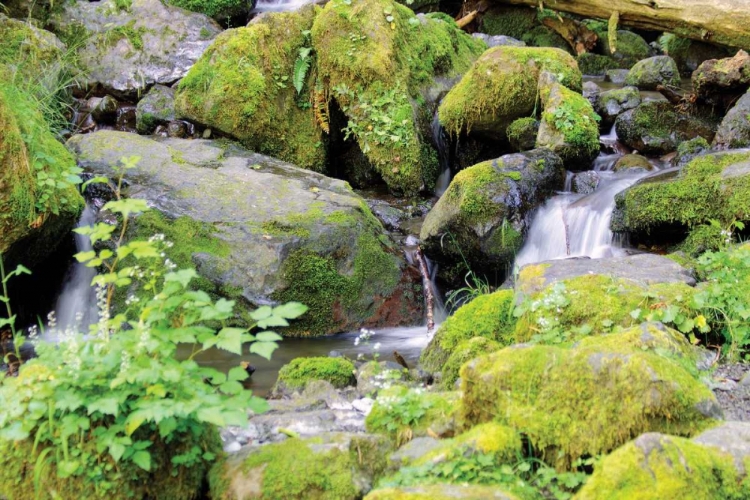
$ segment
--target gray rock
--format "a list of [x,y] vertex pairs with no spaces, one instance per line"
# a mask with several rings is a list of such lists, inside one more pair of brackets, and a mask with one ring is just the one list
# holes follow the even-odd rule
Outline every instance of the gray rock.
[[630,70],[624,69],[614,69],[605,71],[605,81],[613,83],[619,85],[623,85],[627,79]]
[[638,62],[631,68],[626,81],[627,85],[635,86],[642,90],[656,90],[658,85],[678,87],[681,83],[679,70],[674,60],[668,56],[655,56]]
[[186,122],[178,120],[174,120],[169,122],[167,126],[167,136],[171,138],[175,138],[182,139],[187,138],[189,134],[188,130],[188,126]]
[[[97,101],[95,106],[91,107],[91,114],[97,123],[114,123],[117,117],[117,113],[119,105],[118,101],[114,97],[107,95]],[[91,100],[89,100],[89,106],[91,106]]]
[[136,126],[139,133],[144,134],[151,134],[159,124],[166,124],[175,119],[174,100],[174,89],[163,85],[154,85],[149,91],[138,103],[136,110]]
[[595,111],[599,114],[602,119],[600,126],[605,129],[609,129],[619,115],[628,110],[636,108],[641,103],[640,92],[636,87],[623,87],[625,88],[607,91],[599,94],[594,107]]
[[441,441],[433,437],[416,437],[404,445],[395,452],[389,456],[389,463],[396,468],[407,465],[424,456],[436,449],[442,446]]
[[582,172],[575,174],[573,181],[573,188],[574,192],[582,194],[590,194],[596,190],[601,180],[599,174],[593,170]]
[[588,99],[592,106],[592,107],[596,108],[596,104],[599,96],[602,91],[601,87],[594,82],[590,81],[585,81],[583,84],[582,93],[585,98]]
[[133,0],[130,9],[119,8],[115,0],[96,2],[78,0],[64,3],[60,12],[55,15],[51,21],[55,31],[78,30],[85,29],[90,35],[86,45],[78,51],[86,86],[91,89],[102,90],[119,98],[134,98],[154,84],[170,84],[185,76],[187,72],[221,30],[218,24],[206,16],[167,5],[158,0]]
[[637,154],[628,154],[630,155],[625,155],[617,160],[614,166],[614,171],[618,172],[627,171],[651,171],[655,169],[654,165],[645,157]]
[[[327,324],[305,324],[304,317],[293,325],[311,334],[335,333],[346,329],[412,322],[421,317],[422,305],[411,290],[419,280],[409,281],[409,294],[405,294],[402,271],[405,266],[402,257],[379,243],[363,251],[360,241],[378,242],[383,230],[369,212],[364,202],[347,184],[241,148],[226,142],[153,138],[108,131],[72,137],[67,145],[77,156],[80,165],[90,172],[111,177],[125,151],[142,156],[136,168],[127,172],[128,196],[146,199],[167,218],[187,217],[203,225],[214,242],[223,249],[220,255],[207,251],[193,253],[192,260],[200,275],[215,285],[217,293],[229,289],[240,291],[234,298],[240,307],[273,303],[275,297],[297,283],[287,278],[298,270],[284,265],[291,258],[302,259],[311,254],[327,260],[340,276],[352,276],[358,256],[367,255],[379,262],[378,275],[369,277],[358,291],[342,291],[337,301],[341,306]],[[331,310],[318,312],[331,316]],[[382,306],[392,312],[384,314]]]
[[352,402],[352,405],[355,410],[367,416],[373,408],[375,401],[371,398],[365,397],[363,398],[357,399]]
[[735,148],[740,148],[750,146],[750,90],[737,101],[737,102],[726,114],[718,128],[713,144],[720,147]]
[[737,98],[746,92],[750,83],[750,55],[743,50],[739,50],[734,57],[722,59],[714,59],[705,61],[693,72],[692,79],[693,86],[697,95],[709,103],[717,105],[721,109],[728,109],[733,105]]
[[541,290],[550,284],[583,275],[602,275],[630,280],[645,286],[650,284],[682,282],[694,287],[696,283],[695,277],[689,271],[670,259],[659,255],[643,253],[629,256],[594,259],[584,258],[574,258],[549,261],[538,264],[543,270],[543,275],[534,277],[533,282],[520,279],[516,282],[516,290],[523,290],[527,293],[533,293]]
[[729,453],[734,458],[735,466],[740,474],[744,476],[745,472],[745,462],[750,456],[750,422],[741,422],[729,421],[704,432],[692,440],[695,442],[707,446],[717,448],[726,453]]
[[522,41],[508,36],[502,35],[489,35],[482,33],[473,33],[473,37],[483,40],[487,44],[488,48],[491,48],[499,46],[517,46],[521,47],[526,46],[526,43]]
[[389,361],[371,361],[366,363],[358,369],[356,376],[357,380],[357,389],[360,394],[367,396],[375,397],[378,391],[392,385],[409,385],[410,381],[409,376],[405,369],[399,364]]
[[244,437],[250,442],[261,444],[269,442],[279,442],[287,439],[290,433],[302,437],[312,437],[328,432],[365,432],[364,415],[356,410],[340,410],[322,409],[300,412],[287,412],[281,413],[271,412],[261,415],[253,416],[246,428],[235,430],[236,434]]
[[678,145],[676,156],[672,159],[672,166],[681,167],[686,165],[696,157],[701,156],[710,152],[711,147],[704,137],[698,137],[687,141],[683,142]]
[[386,229],[393,230],[400,230],[402,221],[408,218],[407,214],[404,211],[392,206],[385,202],[380,200],[368,200],[368,205],[375,216],[379,219]]

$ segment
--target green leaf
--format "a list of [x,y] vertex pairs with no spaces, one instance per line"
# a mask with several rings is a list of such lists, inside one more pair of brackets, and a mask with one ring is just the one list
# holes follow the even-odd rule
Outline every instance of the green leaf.
[[257,341],[266,342],[271,342],[284,340],[281,336],[275,332],[271,331],[265,331],[259,333],[255,335]]
[[225,420],[220,409],[215,407],[206,407],[198,410],[197,415],[198,419],[201,421],[213,424],[222,428],[225,424]]
[[137,411],[130,414],[127,419],[125,423],[125,429],[126,435],[131,436],[146,420],[145,414],[144,416],[142,412]]
[[242,381],[248,379],[249,375],[245,369],[240,366],[238,366],[229,370],[226,378],[230,381]]
[[191,280],[197,277],[196,271],[192,269],[185,269],[170,273],[165,276],[165,282],[175,282],[181,284],[183,288],[187,288],[187,287]]
[[134,453],[131,459],[134,463],[144,470],[150,471],[151,467],[151,454],[147,451],[139,451]]
[[97,411],[103,414],[117,416],[119,412],[119,402],[116,398],[110,397],[95,400],[87,405],[88,415],[90,415]]
[[119,462],[125,451],[126,447],[122,444],[118,442],[115,442],[109,445],[109,452],[112,457],[115,461],[115,462]]
[[273,342],[255,342],[250,345],[250,353],[257,354],[266,359],[270,360],[273,352],[279,346]]
[[242,336],[246,331],[245,329],[226,327],[218,332],[216,346],[234,354],[241,355],[242,353]]

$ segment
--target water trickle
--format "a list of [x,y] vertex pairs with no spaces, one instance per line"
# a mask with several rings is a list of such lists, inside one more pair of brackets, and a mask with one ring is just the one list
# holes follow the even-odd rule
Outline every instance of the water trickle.
[[252,12],[256,14],[267,12],[281,12],[294,11],[307,4],[312,3],[311,0],[258,0]]
[[574,173],[570,171],[566,171],[566,175],[563,192],[572,192],[572,185],[575,175]]
[[552,198],[535,214],[526,242],[516,258],[515,268],[519,269],[525,265],[550,260],[584,256],[596,258],[621,255],[624,251],[617,241],[613,241],[613,234],[609,228],[616,195],[649,173],[643,172],[622,174],[602,171],[599,189],[588,195],[565,193]]
[[[58,326],[61,330],[67,327],[81,326],[85,327],[97,321],[98,317],[95,289],[90,284],[96,273],[96,269],[88,267],[81,263],[76,262],[71,267],[66,276],[63,287],[55,308]],[[76,227],[92,226],[95,222],[96,216],[93,208],[87,204]],[[76,252],[87,252],[93,250],[89,237],[75,233]]]
[[451,179],[450,150],[450,146],[447,134],[440,122],[437,110],[436,109],[432,122],[432,132],[433,140],[437,150],[438,154],[440,173],[436,183],[435,192],[436,196],[440,196],[446,191],[449,186]]

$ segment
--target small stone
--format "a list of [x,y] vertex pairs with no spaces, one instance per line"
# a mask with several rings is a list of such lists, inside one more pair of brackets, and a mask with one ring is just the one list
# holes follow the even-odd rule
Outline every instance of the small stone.
[[371,411],[375,401],[372,398],[366,397],[360,399],[354,400],[351,404],[353,408],[357,411],[366,415]]

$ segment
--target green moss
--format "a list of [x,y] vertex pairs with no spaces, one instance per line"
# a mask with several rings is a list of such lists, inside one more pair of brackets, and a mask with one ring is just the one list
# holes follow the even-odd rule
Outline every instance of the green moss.
[[[594,111],[590,102],[580,94],[558,84],[553,84],[549,90],[542,89],[542,95],[544,110],[542,117],[542,124],[536,146],[552,148],[565,161],[571,163],[585,163],[591,161],[598,155],[600,148],[598,122],[600,118]],[[558,140],[561,135],[562,141]]]
[[415,101],[421,89],[430,85],[436,76],[453,76],[463,73],[485,47],[484,43],[465,34],[452,22],[435,15],[418,20],[410,9],[389,0],[367,0],[356,3],[340,0],[328,3],[314,24],[312,31],[313,45],[318,55],[318,75],[348,118],[347,132],[357,140],[362,151],[392,190],[409,195],[420,190],[425,177],[420,165],[423,155],[423,141],[415,122]]
[[[0,64],[6,64],[10,67],[4,68],[3,80],[18,71],[17,82],[21,83],[24,79],[38,79],[45,75],[42,68],[60,62],[64,54],[64,49],[59,43],[55,43],[55,37],[48,33],[35,29],[30,25],[21,21],[4,17],[0,18],[0,39],[4,40],[0,47]],[[45,33],[50,36],[43,36]]]
[[170,4],[193,12],[197,12],[208,16],[220,21],[225,21],[234,16],[246,14],[248,10],[248,5],[246,1],[240,0],[169,0]]
[[135,26],[136,20],[132,20],[127,23],[119,26],[113,27],[106,32],[104,36],[103,42],[108,45],[115,45],[120,39],[127,39],[134,50],[139,51],[143,50],[143,35],[150,31],[143,26],[136,28]]
[[331,383],[335,388],[341,388],[356,384],[356,380],[354,376],[355,369],[353,363],[343,358],[314,357],[310,358],[297,358],[282,367],[278,376],[277,386],[283,386],[290,390],[303,390],[309,382],[316,380],[324,380]]
[[507,128],[506,133],[511,146],[517,151],[526,151],[534,148],[539,127],[539,121],[534,117],[528,117],[515,120]]
[[498,350],[502,347],[499,343],[484,337],[474,337],[474,338],[464,341],[457,345],[443,366],[441,371],[442,375],[441,382],[442,386],[446,389],[452,389],[459,377],[459,372],[462,365],[478,356],[494,352]]
[[636,346],[629,351],[594,345],[584,345],[577,348],[567,349],[546,346],[512,347],[478,359],[464,366],[461,371],[463,395],[460,418],[463,426],[468,427],[483,422],[495,421],[515,429],[524,435],[542,458],[562,469],[568,468],[576,458],[607,453],[644,432],[655,431],[690,436],[711,425],[714,421],[697,410],[701,406],[715,402],[711,391],[676,362],[655,352],[645,351]]
[[570,46],[562,36],[546,26],[536,26],[524,34],[521,38],[528,46],[535,47],[555,48],[566,52],[570,54],[573,52]]
[[[182,454],[203,453],[221,454],[221,441],[216,428],[195,426],[189,431],[180,433],[174,432],[168,444],[161,439],[156,428],[149,429],[151,434],[139,432],[133,439],[150,440],[151,470],[145,471],[131,462],[115,463],[108,454],[102,455],[100,450],[94,450],[92,446],[84,446],[81,452],[102,456],[101,467],[106,470],[107,481],[100,481],[98,491],[83,478],[76,476],[64,478],[59,476],[54,460],[49,460],[51,455],[43,443],[38,444],[30,440],[15,442],[0,439],[0,496],[9,500],[36,500],[41,497],[36,492],[54,492],[54,498],[62,500],[77,500],[83,498],[121,500],[137,498],[167,498],[177,500],[194,500],[201,497],[201,488],[209,467],[206,461],[200,460],[189,467],[172,463],[172,458]],[[92,427],[92,432],[105,431],[105,426]]]
[[[705,155],[694,159],[684,168],[676,179],[670,181],[643,183],[629,189],[617,197],[617,208],[623,213],[622,224],[624,230],[650,232],[662,225],[673,224],[681,225],[689,229],[708,223],[714,219],[725,225],[735,220],[746,221],[750,220],[750,176],[744,175],[722,177],[722,171],[731,165],[747,162],[750,156],[747,152]],[[702,230],[696,237],[704,238],[705,234]]]
[[439,109],[440,121],[446,129],[455,134],[475,128],[484,130],[490,128],[504,130],[513,120],[532,114],[537,97],[536,83],[541,71],[548,71],[558,76],[560,82],[575,90],[581,90],[582,78],[575,61],[571,56],[557,49],[543,48],[513,47],[504,46],[491,49],[484,53],[461,80],[446,96]]
[[576,500],[592,500],[605,498],[609,500],[624,500],[634,498],[645,500],[654,500],[670,498],[691,498],[711,500],[725,500],[749,498],[750,492],[747,482],[742,480],[737,473],[732,456],[712,447],[704,446],[678,437],[654,434],[648,434],[620,448],[597,464],[595,472],[577,496]]
[[696,257],[707,251],[714,251],[719,250],[725,246],[727,237],[722,233],[722,229],[720,225],[703,224],[695,227],[690,231],[687,237],[682,243],[677,246],[677,250],[684,252],[689,256]]
[[618,69],[620,66],[616,60],[611,57],[587,52],[580,55],[577,58],[578,65],[582,74],[599,76],[605,74],[607,70]]
[[[623,30],[617,30],[616,34],[615,53],[610,56],[616,61],[616,68],[629,69],[639,61],[647,58],[651,55],[651,50],[647,42],[641,36],[629,31]],[[606,54],[610,54],[609,45],[609,35],[606,31],[600,35],[598,46],[599,51]]]
[[[319,9],[310,6],[293,13],[279,13],[245,27],[222,32],[180,82],[175,97],[175,108],[178,115],[192,119],[239,139],[246,147],[319,172],[324,171],[326,166],[326,148],[319,145],[323,139],[323,134],[314,117],[310,106],[299,106],[296,91],[292,85],[293,67],[300,48],[310,44],[306,31],[310,29]],[[313,83],[308,79],[306,90]]]
[[394,443],[401,444],[410,440],[415,437],[431,434],[443,435],[452,433],[454,416],[458,394],[454,392],[430,392],[419,389],[412,389],[402,386],[394,386],[380,391],[375,404],[365,421],[367,432],[387,435]]
[[[421,365],[428,371],[440,371],[453,354],[463,350],[458,346],[477,337],[485,338],[490,341],[505,341],[513,329],[515,320],[512,314],[514,295],[513,290],[501,290],[491,294],[479,296],[459,309],[442,324],[420,357]],[[443,373],[444,380],[447,373]]]
[[458,498],[465,500],[484,500],[489,499],[512,500],[538,500],[539,496],[517,495],[510,493],[507,489],[491,486],[448,485],[439,484],[435,485],[421,485],[397,488],[386,488],[374,490],[366,496],[364,500],[454,500]]
[[494,7],[483,14],[481,31],[489,35],[506,35],[520,40],[525,35],[537,26],[536,13],[532,8],[504,6],[502,7]]

